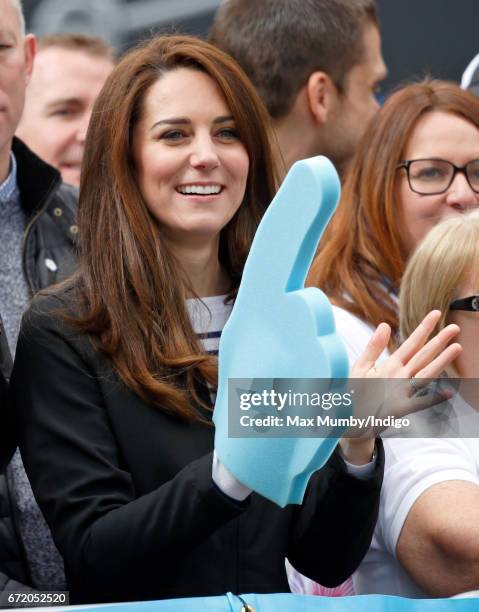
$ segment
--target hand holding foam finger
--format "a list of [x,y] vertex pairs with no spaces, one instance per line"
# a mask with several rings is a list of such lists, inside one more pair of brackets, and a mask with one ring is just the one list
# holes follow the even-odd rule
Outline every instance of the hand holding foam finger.
[[311,474],[322,466],[334,449],[337,438],[232,438],[228,436],[228,378],[268,379],[287,378],[346,378],[348,370],[346,353],[335,331],[332,309],[325,295],[317,288],[304,288],[304,282],[322,232],[334,210],[339,196],[339,180],[332,164],[323,156],[295,163],[259,225],[246,265],[233,311],[221,337],[219,357],[219,384],[214,416],[216,428],[215,447],[221,462],[245,485],[282,506],[301,502]]

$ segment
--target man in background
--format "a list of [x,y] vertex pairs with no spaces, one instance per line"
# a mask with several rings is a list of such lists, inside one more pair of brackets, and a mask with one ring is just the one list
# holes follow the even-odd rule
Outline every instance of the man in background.
[[[59,172],[36,156],[24,143],[14,136],[24,107],[25,91],[31,75],[35,52],[35,39],[33,35],[25,35],[25,25],[20,0],[0,0],[0,312],[3,323],[0,330],[0,468],[9,460],[16,446],[15,432],[5,411],[5,394],[22,314],[35,292],[63,279],[75,269],[74,244],[77,232],[75,217],[78,196],[76,188],[62,183]],[[0,590],[19,591],[34,588],[42,590],[62,590],[65,586],[63,562],[54,545],[49,531],[35,501],[18,452],[16,452],[4,473],[0,471]]]
[[65,182],[75,185],[79,185],[86,132],[94,103],[105,81],[114,67],[114,51],[102,39],[81,34],[67,34],[52,34],[38,39],[34,68],[30,82],[27,88],[24,111],[16,134],[41,158],[59,170]]
[[344,169],[369,121],[378,108],[376,94],[379,83],[386,77],[386,69],[381,53],[381,45],[375,0],[226,0],[217,11],[209,36],[210,41],[229,53],[237,60],[256,87],[270,114],[286,171],[297,160],[320,154],[328,156],[340,171]]

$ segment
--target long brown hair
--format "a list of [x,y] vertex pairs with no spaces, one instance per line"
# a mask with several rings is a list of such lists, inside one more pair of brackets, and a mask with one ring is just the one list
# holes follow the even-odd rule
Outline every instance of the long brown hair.
[[391,96],[373,119],[362,139],[349,169],[338,208],[321,242],[319,252],[311,267],[308,284],[320,287],[335,303],[374,326],[385,320],[391,327],[394,337],[398,330],[397,304],[389,293],[398,291],[408,254],[403,244],[401,233],[403,225],[402,210],[397,198],[397,166],[402,160],[407,144],[420,117],[431,111],[449,112],[464,118],[479,128],[479,99],[452,83],[429,79],[403,87]]
[[152,39],[127,54],[110,75],[95,104],[87,136],[80,188],[79,217],[79,241],[80,263],[75,283],[80,297],[81,309],[74,321],[80,330],[95,337],[97,349],[109,357],[123,382],[147,402],[189,420],[200,418],[192,404],[201,402],[197,395],[195,382],[200,379],[216,386],[217,364],[215,358],[204,353],[192,328],[184,303],[188,284],[181,267],[162,239],[161,228],[148,210],[138,186],[132,155],[132,131],[140,118],[145,97],[151,86],[167,72],[181,66],[203,71],[213,79],[224,96],[234,118],[237,131],[249,155],[249,172],[244,199],[236,214],[220,234],[220,260],[231,280],[233,294],[240,281],[244,264],[257,226],[275,191],[275,176],[269,141],[269,123],[267,113],[252,86],[237,64],[227,55],[208,43],[189,36],[165,36]]

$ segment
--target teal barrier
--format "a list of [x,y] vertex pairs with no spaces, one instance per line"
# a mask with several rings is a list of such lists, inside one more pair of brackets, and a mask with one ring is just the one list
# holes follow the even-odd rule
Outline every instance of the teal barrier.
[[[479,598],[463,599],[408,599],[394,596],[372,595],[333,598],[290,594],[271,594],[267,595],[249,594],[238,596],[228,593],[227,595],[215,597],[196,598],[117,604],[108,604],[100,606],[74,606],[75,612],[91,610],[110,612],[242,612],[245,603],[256,612],[397,612],[479,612]],[[73,608],[47,608],[59,612]]]

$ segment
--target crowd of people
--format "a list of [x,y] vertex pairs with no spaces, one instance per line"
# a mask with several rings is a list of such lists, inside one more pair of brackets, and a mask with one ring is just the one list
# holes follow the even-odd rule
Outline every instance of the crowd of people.
[[[303,503],[280,508],[240,482],[215,453],[213,419],[221,332],[231,313],[255,231],[292,163],[318,154],[331,158],[342,178],[342,196],[310,269],[307,285],[320,288],[332,301],[336,330],[347,351],[351,378],[408,378],[414,391],[421,379],[475,380],[478,314],[479,200],[479,98],[453,83],[430,79],[401,86],[380,108],[375,94],[386,73],[374,0],[228,0],[219,7],[207,40],[183,35],[156,36],[117,58],[104,41],[80,34],[56,34],[38,40],[26,31],[20,0],[0,1],[0,591],[69,590],[71,603],[130,601],[251,592],[296,592],[324,594],[380,593],[414,597],[449,596],[479,588],[479,566],[475,546],[479,478],[478,443],[464,428],[419,438],[342,437],[328,462],[310,478]],[[446,405],[460,426],[479,410],[473,385],[464,385]]]

